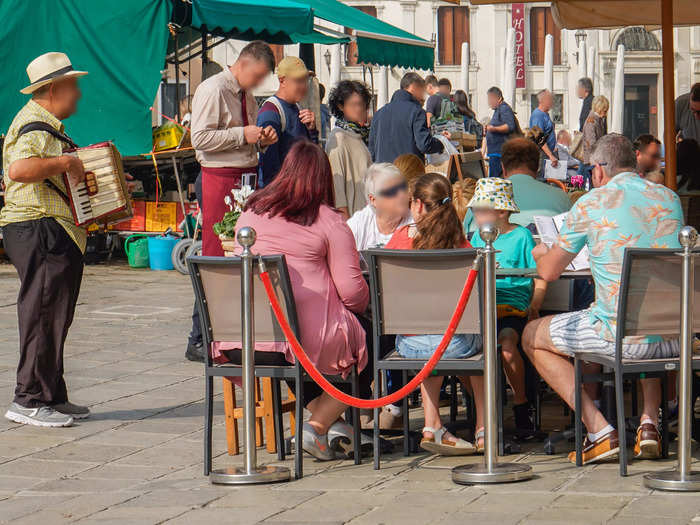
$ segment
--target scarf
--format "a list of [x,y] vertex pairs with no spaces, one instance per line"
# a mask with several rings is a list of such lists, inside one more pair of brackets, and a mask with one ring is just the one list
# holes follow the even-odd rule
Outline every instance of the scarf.
[[359,134],[365,144],[368,144],[368,142],[370,131],[370,126],[362,125],[339,118],[336,121],[336,126],[347,131],[350,131]]

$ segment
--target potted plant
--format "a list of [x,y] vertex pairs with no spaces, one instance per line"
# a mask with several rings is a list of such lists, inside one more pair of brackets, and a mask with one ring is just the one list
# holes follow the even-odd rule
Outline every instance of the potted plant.
[[225,214],[221,221],[214,224],[212,228],[221,241],[225,256],[233,256],[236,245],[235,234],[235,228],[237,221],[241,214],[247,200],[254,190],[249,186],[244,186],[240,189],[235,189],[231,190],[232,197],[228,195],[225,196],[224,200],[229,209]]

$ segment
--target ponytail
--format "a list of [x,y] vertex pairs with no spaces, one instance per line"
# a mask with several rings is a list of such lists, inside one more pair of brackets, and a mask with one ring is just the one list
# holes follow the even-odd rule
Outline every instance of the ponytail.
[[416,225],[417,229],[412,245],[413,249],[452,249],[462,247],[466,240],[461,222],[451,199],[451,187],[448,181],[443,175],[435,173],[429,173],[420,177],[416,182],[413,191],[412,198],[420,200],[426,208],[426,214],[418,220]]

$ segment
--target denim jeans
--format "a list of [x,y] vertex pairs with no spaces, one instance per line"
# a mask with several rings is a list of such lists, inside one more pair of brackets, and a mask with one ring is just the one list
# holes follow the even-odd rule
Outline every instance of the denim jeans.
[[[396,347],[398,352],[402,357],[410,359],[429,359],[435,351],[444,335],[434,335],[417,335],[413,336],[397,335],[396,342]],[[455,334],[449,344],[443,355],[444,359],[461,359],[470,357],[480,352],[482,347],[482,343],[481,336],[477,334]]]

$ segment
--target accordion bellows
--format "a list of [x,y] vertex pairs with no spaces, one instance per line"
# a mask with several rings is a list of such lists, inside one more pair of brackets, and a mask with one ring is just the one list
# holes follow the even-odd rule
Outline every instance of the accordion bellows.
[[133,216],[133,212],[123,169],[121,156],[112,142],[104,142],[73,150],[69,153],[77,156],[83,163],[86,175],[85,181],[74,185],[66,174],[64,180],[67,189],[73,215],[76,225],[85,226],[93,223],[106,224],[111,224],[129,219]]

